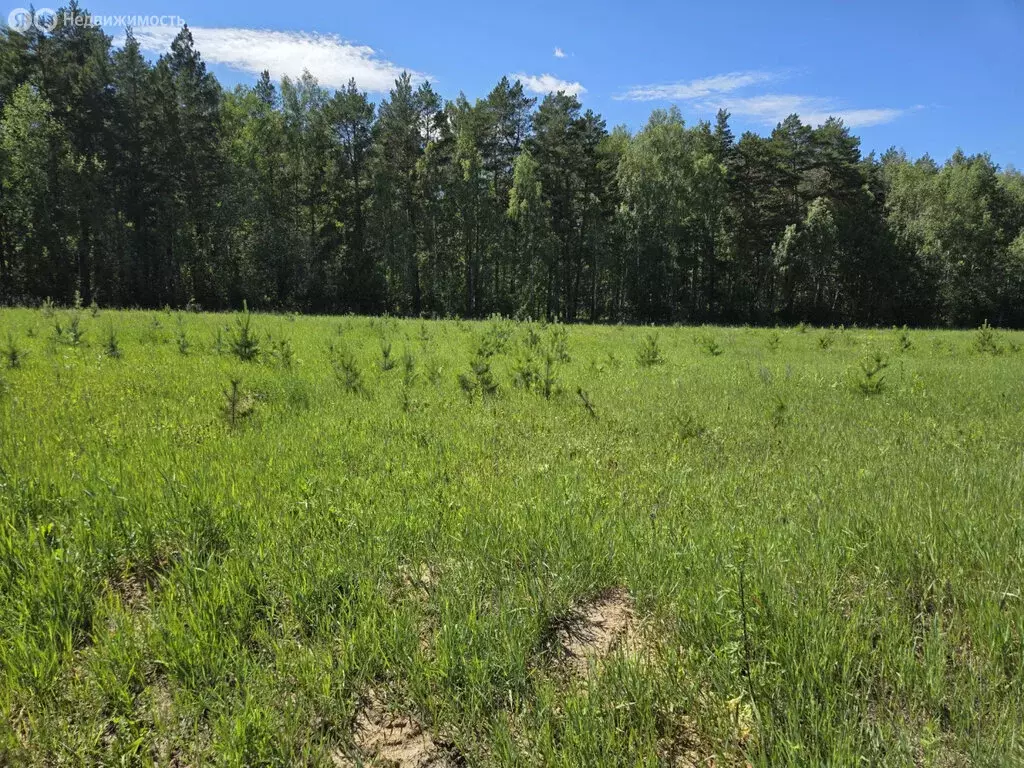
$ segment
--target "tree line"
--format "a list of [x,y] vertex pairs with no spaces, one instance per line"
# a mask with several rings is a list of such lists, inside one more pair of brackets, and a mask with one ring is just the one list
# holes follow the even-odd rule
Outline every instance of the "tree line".
[[614,127],[563,91],[535,99],[504,77],[484,99],[443,101],[430,85],[402,75],[377,105],[354,82],[331,92],[308,74],[275,84],[265,72],[255,85],[226,91],[207,70],[186,26],[156,63],[146,61],[130,31],[121,49],[99,28],[60,24],[51,32],[2,30],[0,43],[0,303],[69,302],[73,296],[111,306],[237,308],[244,302],[261,309],[479,317],[493,314],[577,321],[963,325],[1024,325],[1024,176],[1000,168],[986,155],[956,153],[943,164],[895,151],[862,156],[859,139],[838,119],[813,128],[790,115],[767,136],[731,133],[728,113],[688,127],[676,108],[654,111],[640,132]]

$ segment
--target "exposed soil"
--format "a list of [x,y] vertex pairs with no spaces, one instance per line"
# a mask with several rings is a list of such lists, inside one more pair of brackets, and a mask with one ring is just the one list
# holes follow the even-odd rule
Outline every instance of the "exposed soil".
[[633,600],[625,589],[617,588],[604,593],[594,600],[578,607],[575,613],[559,632],[559,640],[565,660],[565,668],[572,676],[581,677],[588,673],[592,665],[600,662],[620,647],[632,647],[636,645],[636,623]]
[[[448,748],[439,744],[433,734],[412,717],[395,714],[389,711],[380,699],[371,694],[369,701],[356,718],[354,736],[360,757],[367,765],[397,768],[446,768],[460,764]],[[332,758],[336,768],[354,768],[358,763],[352,758],[337,751]]]

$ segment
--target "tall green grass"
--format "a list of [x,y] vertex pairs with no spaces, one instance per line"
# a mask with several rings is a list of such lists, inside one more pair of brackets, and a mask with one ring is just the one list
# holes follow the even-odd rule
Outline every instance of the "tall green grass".
[[[331,755],[352,752],[354,719],[369,689],[386,692],[390,706],[416,717],[472,765],[655,765],[685,756],[768,765],[1005,765],[1024,762],[1024,360],[1020,333],[714,328],[571,327],[485,322],[134,312],[56,310],[0,311],[0,338],[18,352],[0,360],[0,765],[331,765]],[[552,638],[575,607],[614,586],[629,589],[646,632],[640,652],[620,651],[581,682],[560,675]]]

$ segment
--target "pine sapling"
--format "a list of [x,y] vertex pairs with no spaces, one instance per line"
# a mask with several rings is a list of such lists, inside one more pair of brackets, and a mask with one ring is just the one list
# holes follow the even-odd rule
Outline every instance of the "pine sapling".
[[217,327],[214,337],[213,348],[215,354],[219,355],[223,354],[225,347],[223,328]]
[[862,378],[857,383],[859,390],[866,395],[876,395],[881,394],[884,388],[885,377],[882,372],[888,367],[888,362],[879,350],[877,350],[861,361]]
[[260,351],[259,342],[252,324],[252,318],[245,301],[243,304],[243,312],[236,318],[235,327],[229,339],[230,348],[233,354],[244,362],[250,362],[256,360]]
[[17,346],[13,334],[9,331],[7,335],[7,343],[3,350],[3,357],[8,368],[13,369],[20,368],[26,353]]
[[911,350],[913,346],[913,344],[908,327],[905,325],[900,329],[898,329],[898,335],[896,343],[896,349],[900,352],[907,352]]
[[54,336],[57,341],[76,347],[80,345],[84,339],[85,332],[81,325],[81,317],[78,311],[74,311],[69,314],[67,326],[63,325],[60,318],[55,319],[54,324]]
[[572,361],[569,352],[569,336],[567,328],[560,323],[553,323],[549,328],[549,341],[550,347],[559,362],[567,363]]
[[462,390],[471,398],[478,392],[487,399],[498,394],[499,385],[491,369],[487,354],[484,349],[480,348],[471,363],[471,370],[467,373],[458,374],[458,382]]
[[238,426],[242,420],[250,415],[252,411],[252,400],[244,395],[241,388],[241,379],[237,377],[232,377],[228,387],[223,392],[225,400],[221,410],[232,429]]
[[664,358],[661,353],[657,334],[649,333],[641,344],[637,352],[637,362],[642,367],[652,367],[664,363]]
[[418,376],[416,368],[416,361],[415,357],[410,349],[407,346],[403,351],[402,359],[403,371],[403,382],[406,388],[412,387]]
[[975,348],[979,353],[996,355],[1001,354],[1003,350],[999,344],[995,330],[989,325],[987,318],[975,333]]
[[117,334],[113,324],[108,325],[107,334],[104,341],[104,353],[109,357],[113,359],[117,359],[121,358],[122,354]]
[[391,371],[396,365],[395,361],[392,357],[392,343],[388,340],[383,340],[381,343],[381,360],[380,367],[382,371]]
[[472,369],[477,381],[480,391],[485,398],[493,397],[498,393],[499,385],[491,370],[489,362],[485,359],[481,358],[474,362]]
[[519,356],[513,366],[513,383],[517,387],[531,391],[535,388],[540,378],[540,372],[536,357],[531,348],[527,347]]
[[330,349],[332,367],[336,377],[346,391],[355,394],[362,394],[364,390],[361,372],[354,356],[349,350],[345,349],[336,350],[332,345]]
[[280,366],[286,370],[291,370],[294,362],[294,352],[289,340],[286,336],[275,340],[270,339],[271,354],[273,358]]
[[85,337],[85,332],[82,328],[82,315],[76,311],[72,313],[70,321],[68,323],[68,341],[73,347],[77,347]]
[[184,323],[179,315],[177,326],[176,342],[178,350],[181,355],[188,355],[191,345],[187,335]]
[[525,345],[530,349],[535,349],[541,345],[542,341],[541,335],[533,324],[528,324],[526,330]]
[[718,342],[716,338],[709,334],[707,334],[702,337],[701,344],[707,352],[713,356],[718,356],[723,354],[724,350]]

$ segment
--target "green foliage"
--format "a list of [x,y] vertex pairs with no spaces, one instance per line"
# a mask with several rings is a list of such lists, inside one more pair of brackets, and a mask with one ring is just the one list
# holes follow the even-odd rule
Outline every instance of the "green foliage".
[[538,355],[533,352],[532,348],[527,347],[520,355],[513,365],[513,382],[515,386],[533,392],[541,377]]
[[638,348],[636,354],[637,363],[642,367],[651,367],[663,364],[665,361],[660,349],[658,337],[657,333],[648,333]]
[[542,335],[532,323],[528,323],[525,327],[525,334],[524,343],[528,349],[535,349],[542,345],[543,339]]
[[389,371],[395,368],[396,362],[392,357],[392,346],[390,340],[383,340],[380,347],[381,355],[380,367],[382,371]]
[[[27,357],[18,371],[3,370],[0,421],[0,698],[10,706],[12,730],[31,722],[31,739],[0,737],[9,764],[136,764],[140,748],[157,763],[164,744],[188,764],[328,765],[341,749],[368,763],[380,755],[353,742],[372,688],[395,716],[413,718],[472,765],[668,764],[683,749],[697,761],[736,764],[1013,764],[1024,721],[1015,627],[1024,613],[1012,585],[1021,580],[1022,533],[1012,513],[1021,385],[1019,357],[973,353],[974,332],[913,330],[914,352],[881,369],[872,352],[896,355],[892,330],[840,330],[826,355],[817,337],[782,331],[784,360],[766,352],[771,329],[661,328],[658,345],[672,352],[672,370],[652,377],[631,362],[648,328],[572,326],[573,362],[558,361],[545,326],[537,346],[519,325],[505,355],[477,355],[486,326],[469,321],[387,320],[398,376],[378,372],[381,321],[313,316],[282,319],[297,362],[287,371],[273,352],[285,335],[259,336],[268,365],[253,367],[198,343],[183,357],[173,342],[175,327],[159,312],[168,343],[150,343],[153,312],[103,310],[92,356],[54,345],[40,310],[2,309],[0,327]],[[536,364],[535,394],[485,398],[471,359],[502,380],[529,351]],[[619,611],[603,625],[619,645],[582,662],[563,653],[563,644],[581,644],[608,604]],[[866,353],[885,394],[866,398],[848,379]],[[190,337],[209,339],[230,317],[198,313],[185,317]],[[375,397],[348,397],[341,357],[372,388]],[[124,364],[99,361],[108,324],[116,328]],[[728,340],[728,353],[712,360],[692,339],[703,332]],[[546,356],[569,397],[542,398]],[[1024,341],[1021,333],[998,331],[1002,348]],[[462,394],[456,372],[465,370],[473,403]],[[415,338],[425,321],[431,338],[427,350]],[[874,715],[862,717],[869,687]]]
[[226,347],[227,346],[225,341],[224,334],[225,329],[218,325],[214,333],[214,337],[212,345],[212,348],[215,354],[219,355],[223,354]]
[[546,400],[561,392],[558,371],[559,367],[565,363],[568,357],[566,337],[559,333],[550,333],[546,341],[530,327],[525,337],[518,357],[513,365],[513,382],[516,387],[541,394]]
[[554,323],[548,326],[548,332],[549,336],[548,341],[549,348],[558,363],[569,363],[572,359],[569,350],[569,331],[562,323]]
[[492,398],[498,394],[500,386],[491,369],[489,357],[483,348],[478,348],[477,352],[470,364],[470,371],[466,373],[460,373],[457,378],[460,387],[465,394],[471,398],[478,393],[486,399]]
[[295,355],[290,341],[287,337],[281,336],[281,337],[269,339],[270,354],[274,361],[285,370],[291,370],[295,361]]
[[254,402],[251,396],[243,392],[240,378],[232,377],[227,388],[223,390],[224,400],[222,407],[222,414],[232,429],[237,427],[253,413]]
[[995,331],[989,324],[986,319],[975,333],[974,344],[976,351],[982,354],[998,355],[1004,351],[999,343],[997,335]]
[[324,313],[489,319],[491,354],[504,354],[509,316],[575,324],[580,321],[792,323],[804,319],[821,327],[850,323],[966,326],[987,315],[1007,327],[1024,326],[1024,180],[986,154],[955,153],[943,164],[894,151],[864,156],[859,138],[835,118],[813,127],[792,114],[764,136],[749,131],[736,139],[724,110],[711,122],[687,124],[678,108],[660,109],[636,132],[613,128],[569,92],[531,98],[522,83],[503,79],[484,98],[444,100],[429,83],[403,74],[375,105],[357,83],[326,89],[311,75],[226,89],[209,72],[188,28],[180,31],[162,60],[149,61],[132,35],[115,47],[97,31],[68,27],[47,36],[4,36],[0,129],[4,271],[0,299],[4,305],[53,297],[57,304],[99,312],[99,305],[224,310],[239,297],[259,297],[260,306]]
[[897,330],[896,349],[897,351],[902,353],[909,352],[913,347],[913,343],[909,329],[905,324],[903,327]]
[[83,343],[85,336],[85,331],[81,322],[81,315],[79,311],[74,310],[68,314],[66,323],[62,322],[58,316],[54,321],[54,337],[55,341],[74,347],[78,347]]
[[702,437],[706,434],[707,429],[703,422],[696,416],[689,411],[685,411],[674,415],[675,432],[678,440],[684,443],[688,441]]
[[13,369],[20,368],[25,358],[25,351],[18,345],[12,332],[8,330],[7,337],[7,342],[2,351],[3,358],[8,368]]
[[244,362],[251,362],[258,359],[260,352],[260,347],[258,337],[252,325],[252,316],[247,307],[247,303],[244,303],[242,312],[235,319],[234,327],[228,339],[228,345],[231,352],[240,360]]
[[695,343],[702,348],[709,354],[714,357],[720,356],[725,351],[714,336],[715,335],[708,333],[702,333],[695,337]]
[[577,387],[577,393],[584,407],[592,419],[597,420],[598,416],[595,408],[588,393],[581,388]]
[[351,350],[345,347],[336,348],[332,345],[329,349],[330,362],[336,378],[347,392],[354,394],[366,394],[361,371],[355,356]]
[[773,428],[778,429],[784,426],[787,422],[789,418],[789,407],[785,401],[780,397],[776,395],[775,403],[772,409],[771,420]]
[[184,322],[180,314],[177,318],[177,331],[175,340],[178,350],[181,355],[187,355],[191,347],[191,343],[188,337]]
[[107,333],[104,340],[104,354],[108,357],[115,359],[120,359],[123,355],[116,330],[111,322],[107,329]]
[[539,391],[545,399],[549,399],[555,394],[559,393],[561,389],[558,377],[556,373],[558,362],[554,352],[548,352],[544,357],[542,373],[540,378],[539,387]]
[[414,383],[418,375],[416,367],[416,360],[415,356],[410,348],[406,347],[403,351],[402,359],[403,373],[403,384],[407,387],[411,387]]
[[882,393],[885,387],[885,377],[883,372],[888,366],[888,362],[880,350],[876,350],[860,361],[860,368],[862,375],[857,382],[857,387],[862,394],[869,395],[878,395]]

